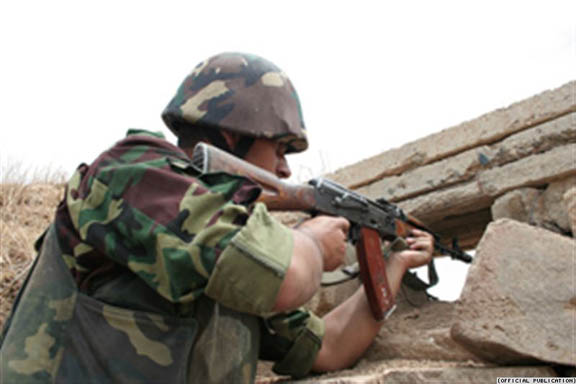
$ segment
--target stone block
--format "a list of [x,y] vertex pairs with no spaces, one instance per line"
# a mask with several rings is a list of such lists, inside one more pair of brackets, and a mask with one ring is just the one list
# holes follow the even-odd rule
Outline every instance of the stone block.
[[483,172],[479,175],[478,180],[481,190],[487,195],[496,197],[516,188],[535,186],[542,186],[554,181],[576,174],[576,163],[573,156],[576,152],[576,144],[568,144],[543,153],[527,157],[500,167],[491,169]]
[[397,201],[402,200],[429,192],[439,188],[444,188],[455,184],[462,183],[474,178],[477,172],[483,167],[482,160],[486,153],[491,153],[491,151],[487,146],[483,146],[425,166],[417,168],[397,176],[390,176],[371,184],[364,186],[356,191],[372,198],[385,198],[392,201]]
[[572,229],[569,214],[569,206],[567,201],[565,201],[564,196],[569,189],[576,188],[576,177],[573,176],[550,184],[543,190],[532,188],[523,188],[511,191],[496,199],[492,207],[492,215],[494,219],[504,218],[508,218],[542,227],[561,234],[565,234],[572,233]]
[[[565,233],[572,232],[570,220],[568,212],[568,206],[564,200],[564,195],[568,190],[576,188],[576,176],[572,176],[549,184],[542,196],[544,209],[546,216],[546,220],[554,230],[560,233]],[[576,166],[576,151],[573,159],[575,168]]]
[[489,225],[478,247],[474,261],[468,272],[467,279],[457,307],[458,320],[451,329],[451,335],[456,341],[481,358],[501,364],[526,364],[542,361],[566,365],[576,365],[576,287],[575,283],[576,243],[574,239],[556,234],[547,230],[510,220],[504,218]]
[[576,142],[576,112],[544,123],[520,132],[492,145],[480,146],[442,160],[407,171],[400,175],[390,176],[358,189],[358,192],[374,198],[383,197],[392,201],[399,201],[414,197],[437,189],[444,188],[471,180],[484,170],[501,166],[535,154],[546,152],[556,147]]
[[568,214],[572,235],[574,237],[576,237],[576,188],[572,188],[564,193],[563,200],[567,209],[567,216]]
[[507,218],[526,223],[533,224],[534,222],[534,210],[542,194],[541,190],[533,188],[521,188],[507,193],[497,198],[491,208],[492,216],[494,220]]
[[546,187],[549,183],[571,177],[576,174],[576,165],[572,156],[576,150],[576,144],[569,144],[543,153],[530,156],[497,168],[489,169],[479,173],[476,180],[431,192],[417,197],[399,202],[398,205],[406,211],[424,221],[432,222],[439,221],[447,217],[460,215],[481,210],[491,206],[496,198],[512,190],[527,187]]
[[457,185],[449,188],[436,191],[397,203],[403,210],[425,222],[435,222],[451,216],[456,216],[481,210],[491,206],[494,199],[495,198],[484,193],[476,181]]
[[576,113],[570,113],[519,132],[508,137],[490,146],[493,154],[486,154],[490,164],[501,165],[535,154],[546,152],[555,147],[562,146],[576,141]]
[[472,148],[497,142],[515,133],[532,127],[536,125],[576,111],[576,100],[573,95],[576,82],[570,82],[556,89],[547,91],[509,106],[484,115],[478,118],[444,130],[421,139],[390,150],[334,172],[328,178],[354,189],[367,185],[385,177],[401,174],[407,170],[437,161],[457,154]]

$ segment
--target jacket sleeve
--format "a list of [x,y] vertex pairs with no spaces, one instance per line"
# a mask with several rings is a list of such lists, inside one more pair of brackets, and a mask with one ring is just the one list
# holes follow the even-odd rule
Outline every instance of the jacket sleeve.
[[311,312],[305,309],[300,309],[293,311],[274,315],[263,320],[261,344],[261,359],[275,361],[273,371],[281,375],[289,375],[295,378],[305,377],[311,370],[321,346],[325,331],[324,321]]
[[204,293],[223,304],[239,311],[260,314],[270,311],[290,260],[292,252],[292,235],[288,229],[271,217],[263,205],[251,205],[256,195],[254,184],[243,178],[224,174],[192,175],[183,167],[174,167],[175,163],[185,164],[186,160],[172,148],[167,148],[160,142],[140,139],[145,143],[121,142],[103,154],[89,167],[75,174],[69,184],[65,202],[68,213],[80,240],[74,248],[74,261],[78,270],[85,271],[90,269],[98,257],[110,259],[132,271],[163,297],[173,303],[189,303]]

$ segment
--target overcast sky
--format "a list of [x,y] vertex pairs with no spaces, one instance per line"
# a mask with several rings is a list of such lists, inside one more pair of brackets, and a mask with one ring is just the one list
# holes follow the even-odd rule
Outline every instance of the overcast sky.
[[[308,153],[291,157],[295,181],[303,181],[393,148],[576,79],[576,0],[422,1],[225,1],[78,1],[17,1],[4,1],[0,7],[1,64],[0,77],[0,157],[3,171],[18,162],[26,169],[60,169],[69,175],[80,162],[90,162],[103,150],[121,138],[129,127],[164,131],[173,143],[174,139],[160,120],[160,114],[190,70],[203,59],[224,51],[240,51],[260,55],[279,65],[290,77],[298,90],[311,143]],[[451,284],[445,291],[434,293],[448,299],[459,296]],[[455,272],[450,279],[464,279],[464,273]],[[463,268],[459,263],[448,262],[451,268]]]
[[311,142],[310,152],[292,157],[292,167],[298,181],[336,169],[563,84],[576,78],[576,1],[568,1],[338,1],[117,1],[23,1],[3,2],[0,8],[0,33],[2,37],[0,140],[2,161],[20,161],[30,168],[45,165],[71,173],[79,162],[92,160],[99,152],[123,136],[127,128],[134,127],[164,131],[173,142],[159,115],[189,71],[200,61],[222,51],[244,51],[264,56],[282,68],[292,79],[300,95]]

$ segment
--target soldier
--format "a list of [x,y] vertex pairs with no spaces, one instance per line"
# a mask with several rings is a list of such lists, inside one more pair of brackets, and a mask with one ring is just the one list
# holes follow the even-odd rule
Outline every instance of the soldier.
[[[319,288],[322,272],[336,269],[343,261],[349,222],[343,218],[320,216],[306,221],[297,228],[288,228],[273,218],[262,203],[255,203],[260,186],[235,174],[200,174],[188,161],[197,142],[209,142],[283,178],[291,176],[285,155],[305,150],[308,145],[298,97],[288,77],[272,63],[257,56],[227,52],[213,57],[194,68],[163,113],[163,119],[178,138],[178,147],[171,144],[159,133],[131,129],[126,137],[104,152],[91,165],[81,164],[70,181],[53,223],[37,244],[40,253],[18,297],[4,331],[0,353],[2,382],[129,382],[164,383],[253,382],[258,358],[275,361],[274,371],[298,378],[314,372],[342,369],[354,363],[372,341],[382,324],[373,319],[362,288],[322,319],[301,308]],[[429,262],[434,242],[427,233],[416,231],[408,240],[409,249],[390,255],[387,272],[392,291],[395,295],[406,270]]]

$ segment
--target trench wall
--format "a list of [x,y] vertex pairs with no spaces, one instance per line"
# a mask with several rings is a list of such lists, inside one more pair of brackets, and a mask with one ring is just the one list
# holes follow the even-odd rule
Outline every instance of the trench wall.
[[514,192],[530,190],[537,192],[531,206],[525,209],[527,217],[521,221],[539,220],[533,224],[569,235],[572,231],[565,217],[547,217],[547,212],[559,211],[562,216],[562,207],[552,207],[559,203],[547,191],[559,183],[566,189],[573,184],[576,173],[576,80],[555,89],[550,90],[404,145],[338,170],[326,177],[372,198],[385,198],[397,204],[407,212],[419,218],[446,239],[458,238],[462,248],[469,249],[475,248],[489,222],[493,220],[495,203]]

